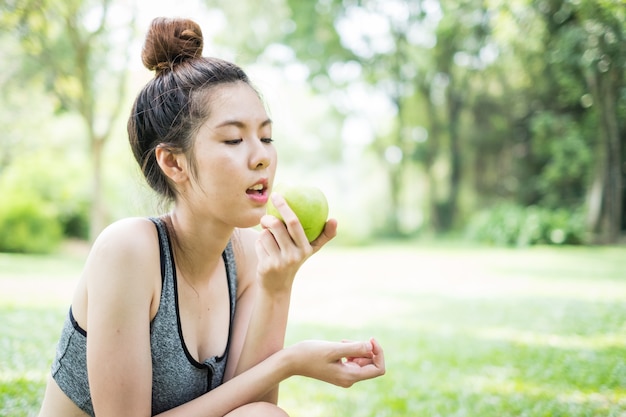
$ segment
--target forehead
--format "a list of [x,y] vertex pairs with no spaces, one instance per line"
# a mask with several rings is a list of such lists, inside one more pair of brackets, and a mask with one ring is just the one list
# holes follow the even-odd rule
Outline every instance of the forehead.
[[243,82],[237,82],[220,85],[210,91],[207,105],[210,106],[207,124],[213,126],[217,126],[221,124],[225,121],[238,121],[247,124],[255,124],[265,122],[268,118],[264,104],[256,91],[249,85]]

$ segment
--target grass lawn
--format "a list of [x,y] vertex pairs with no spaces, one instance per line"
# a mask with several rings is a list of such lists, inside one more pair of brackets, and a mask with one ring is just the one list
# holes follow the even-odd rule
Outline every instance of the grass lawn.
[[[500,416],[626,416],[626,248],[533,248],[521,250],[389,245],[355,249],[329,247],[305,263],[295,284],[287,343],[313,338],[336,340],[377,338],[385,348],[387,375],[345,389],[298,377],[281,384],[281,405],[294,417],[343,416],[361,417],[404,416]],[[0,255],[0,416],[36,416],[60,328],[83,260],[75,256],[36,257]]]
[[74,285],[85,259],[74,256],[43,256],[9,255],[0,253],[0,417],[36,416],[42,397],[62,322],[66,314]]

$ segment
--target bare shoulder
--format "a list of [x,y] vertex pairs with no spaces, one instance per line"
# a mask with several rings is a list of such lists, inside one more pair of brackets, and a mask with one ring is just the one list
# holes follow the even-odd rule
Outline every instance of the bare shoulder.
[[[159,294],[160,288],[160,266],[158,237],[155,225],[148,218],[130,218],[116,221],[103,230],[94,243],[88,257],[76,292],[73,301],[78,321],[84,323],[87,316],[87,300],[92,308],[97,304],[119,305],[126,302],[149,308]],[[92,297],[95,293],[99,297]]]
[[116,276],[143,275],[142,271],[149,271],[159,267],[158,259],[159,253],[157,232],[155,226],[148,218],[129,218],[114,222],[105,229],[95,241],[87,261],[87,267],[95,267],[98,271],[105,270],[112,272],[117,272]]
[[150,256],[153,251],[147,250],[157,242],[155,225],[148,219],[142,218],[127,218],[113,223],[106,227],[95,240],[87,260],[87,264],[100,261],[110,263],[118,260],[123,261],[127,261],[133,259],[140,261],[142,257]]
[[93,250],[120,250],[124,252],[128,250],[139,250],[147,244],[155,242],[156,232],[155,225],[148,218],[128,218],[117,221],[111,224],[103,230],[94,243]]

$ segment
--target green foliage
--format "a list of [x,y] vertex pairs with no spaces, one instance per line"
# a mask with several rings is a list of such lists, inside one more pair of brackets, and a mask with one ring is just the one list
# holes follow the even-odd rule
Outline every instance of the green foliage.
[[64,236],[70,238],[75,238],[85,240],[89,239],[89,203],[86,198],[70,202],[68,201],[60,208],[64,210],[59,213],[58,219],[62,226]]
[[[450,0],[438,3],[389,0],[272,0],[268,2],[203,0],[210,14],[205,54],[232,56],[245,66],[270,68],[290,84],[276,88],[290,111],[277,110],[276,129],[282,164],[311,174],[340,167],[353,173],[366,164],[363,152],[375,157],[384,186],[386,222],[378,222],[380,206],[362,203],[369,223],[380,224],[387,236],[402,230],[403,213],[424,212],[424,229],[436,230],[446,224],[456,228],[475,202],[504,198],[514,205],[536,205],[555,211],[583,206],[583,200],[593,198],[589,186],[603,176],[605,183],[598,185],[597,219],[588,224],[619,232],[626,227],[626,205],[613,203],[624,199],[624,176],[619,177],[626,155],[626,93],[626,11],[621,0],[492,0]],[[0,153],[0,170],[19,152],[43,140],[30,132],[33,119],[40,119],[33,111],[47,91],[49,103],[58,113],[82,114],[85,137],[96,151],[109,135],[123,96],[126,55],[135,12],[124,2],[104,0],[7,1],[0,19],[0,58],[7,65],[1,77],[3,108],[0,118],[8,128],[0,140],[7,152]],[[71,209],[58,209],[67,235],[84,235],[88,204],[82,195]],[[110,203],[124,197],[106,195],[105,189],[94,191],[93,204],[99,208],[98,194]],[[352,188],[362,187],[361,197],[369,193],[367,181],[356,181]],[[393,150],[402,155],[399,163],[391,165],[387,159]],[[342,139],[366,134],[363,142]],[[621,213],[621,224],[607,213]],[[358,120],[359,130],[345,122]],[[114,174],[105,171],[103,185]],[[111,214],[111,208],[92,211]],[[9,101],[7,92],[18,90]],[[115,206],[116,216],[126,214]]]
[[87,237],[89,212],[88,197],[84,181],[79,181],[82,164],[72,163],[68,153],[63,154],[63,164],[57,164],[61,157],[53,149],[22,156],[0,172],[0,194],[9,197],[0,201],[0,229],[2,233],[0,237],[0,251],[39,253],[52,251],[63,237],[74,237],[83,239]]
[[[393,145],[404,151],[401,169],[418,167],[424,171],[431,192],[425,195],[431,211],[437,211],[437,202],[444,201],[452,225],[460,203],[455,195],[461,187],[481,197],[506,197],[514,204],[524,205],[537,204],[552,209],[579,207],[588,195],[590,178],[597,166],[605,163],[600,156],[608,147],[601,139],[609,132],[624,138],[623,110],[626,106],[623,93],[617,93],[614,102],[606,92],[622,92],[624,87],[626,17],[621,1],[566,0],[533,2],[522,0],[489,2],[452,0],[441,3],[439,13],[433,13],[420,2],[389,2],[372,0],[360,2],[330,1],[288,2],[296,30],[286,36],[284,41],[309,68],[313,84],[320,71],[342,63],[358,63],[362,73],[359,80],[384,95],[398,112],[391,115],[390,122],[401,133],[413,126],[425,126],[428,134],[417,147],[398,133],[378,129],[373,147],[383,163],[386,146]],[[399,178],[396,168],[385,171],[392,197],[412,188],[416,178]],[[418,209],[393,197],[391,219],[400,212]],[[344,90],[344,86],[330,77],[328,89]],[[366,20],[374,16],[379,24],[367,26]],[[390,48],[380,47],[383,39],[392,43]],[[612,173],[622,169],[612,160]],[[359,103],[345,112],[359,112]],[[439,216],[429,216],[434,228]],[[318,48],[331,53],[315,56]],[[333,36],[316,36],[326,32]]]
[[501,203],[487,210],[483,210],[472,217],[468,224],[466,232],[469,239],[481,242],[501,246],[525,246],[541,244],[556,245],[566,244],[571,245],[586,243],[584,216],[582,210],[561,208],[553,209],[537,206],[524,207],[510,203]]
[[7,252],[38,253],[52,252],[62,239],[62,227],[53,206],[45,201],[40,197],[29,192],[4,194],[7,198],[1,199],[0,204],[0,251]]
[[[205,47],[205,51],[211,53],[208,49],[218,48],[225,45],[234,47],[237,52],[237,63],[245,67],[251,63],[256,62],[264,50],[275,43],[278,37],[291,33],[293,24],[289,19],[289,13],[284,0],[270,0],[262,2],[248,1],[244,4],[227,0],[203,0],[202,2],[214,14],[219,15],[219,19],[224,19],[224,25],[231,28],[237,26],[239,30],[229,30],[215,34],[215,44]],[[246,22],[246,25],[240,25],[240,22]]]
[[311,73],[314,87],[324,90],[333,83],[329,75],[329,71],[333,64],[347,62],[357,57],[344,46],[336,25],[339,20],[345,16],[347,9],[339,0],[319,1],[311,1],[285,0],[290,12],[291,22],[293,26],[290,31],[283,34],[283,42],[294,50],[302,62],[306,63]]
[[[6,29],[15,45],[19,45],[20,53],[15,55],[20,71],[15,71],[14,83],[40,92],[44,91],[53,97],[57,116],[78,116],[78,122],[72,127],[72,131],[85,130],[79,140],[88,142],[90,151],[87,155],[92,161],[93,189],[91,204],[97,208],[90,212],[95,216],[90,221],[90,227],[98,233],[107,221],[103,217],[106,212],[100,187],[101,170],[105,146],[113,131],[118,118],[125,106],[128,71],[129,49],[134,37],[136,11],[133,5],[125,5],[122,10],[119,3],[108,0],[26,0],[7,3],[7,10],[0,14],[0,28]],[[65,220],[71,233],[82,233],[82,226],[76,226],[77,217],[69,216]],[[8,84],[0,79],[0,86]],[[28,105],[20,110],[27,112]]]
[[593,165],[593,149],[592,144],[595,138],[586,136],[583,123],[590,118],[583,118],[579,121],[573,120],[572,115],[559,115],[549,112],[542,112],[531,119],[531,129],[533,137],[532,159],[540,166],[539,170],[532,174],[533,180],[526,181],[526,187],[531,189],[528,194],[533,195],[532,201],[538,201],[548,207],[555,208],[574,205],[579,205],[584,201],[586,187],[589,182],[590,172]]

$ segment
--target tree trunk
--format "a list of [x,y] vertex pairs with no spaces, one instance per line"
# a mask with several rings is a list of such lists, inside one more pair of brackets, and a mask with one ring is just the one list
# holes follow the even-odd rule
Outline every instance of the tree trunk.
[[617,101],[616,92],[621,90],[621,76],[617,67],[613,67],[608,71],[604,73],[595,72],[586,78],[593,95],[599,119],[599,143],[596,158],[595,176],[588,198],[588,223],[589,231],[602,243],[617,243],[621,234],[622,224],[624,191],[623,187],[622,154],[619,125],[617,113]]
[[438,202],[438,186],[434,171],[434,167],[440,148],[441,133],[443,129],[439,121],[437,110],[433,101],[429,99],[431,92],[431,86],[430,82],[421,81],[423,82],[416,82],[415,86],[424,98],[425,110],[427,114],[426,118],[427,122],[428,139],[426,143],[426,155],[424,156],[423,165],[425,173],[427,186],[428,206],[427,220],[432,230],[437,231],[440,229],[440,216]]
[[103,138],[95,137],[90,140],[91,145],[92,171],[92,201],[90,211],[90,230],[89,237],[92,242],[104,228],[106,224],[104,204],[103,193],[103,180],[102,163],[104,155],[104,145],[106,141]]
[[[450,144],[449,157],[450,168],[449,187],[449,193],[447,201],[448,209],[443,224],[442,224],[444,231],[449,231],[453,226],[456,220],[456,216],[458,211],[458,198],[460,190],[461,168],[460,139],[459,135],[460,115],[462,104],[461,100],[455,93],[451,91],[448,98],[448,113],[449,115],[448,128]],[[452,89],[451,85],[449,88]]]
[[391,208],[387,217],[387,230],[390,235],[396,237],[400,235],[400,216],[399,216],[401,209],[400,195],[401,189],[401,165],[399,164],[391,167],[388,176],[389,175]]

